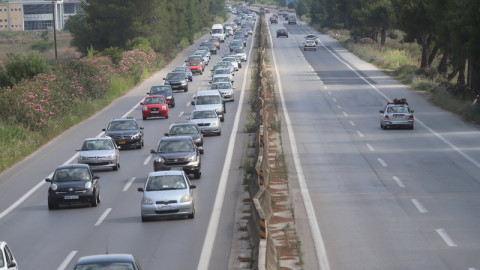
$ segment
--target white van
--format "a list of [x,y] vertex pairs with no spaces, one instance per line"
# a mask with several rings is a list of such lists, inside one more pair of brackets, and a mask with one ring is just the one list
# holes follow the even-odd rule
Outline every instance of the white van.
[[288,14],[288,24],[296,24],[296,15],[295,13],[292,13]]
[[212,27],[210,34],[212,35],[212,37],[217,38],[221,41],[219,42],[224,42],[225,40],[225,34],[224,29],[222,24],[214,24]]

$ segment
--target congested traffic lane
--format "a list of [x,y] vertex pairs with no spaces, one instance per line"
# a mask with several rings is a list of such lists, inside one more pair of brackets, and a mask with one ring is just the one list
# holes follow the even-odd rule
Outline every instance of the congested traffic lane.
[[[293,155],[288,164],[295,164],[295,173],[290,175],[292,192],[296,201],[305,201],[305,205],[295,206],[295,215],[300,231],[307,269],[442,269],[479,269],[480,262],[476,254],[480,252],[480,228],[474,225],[480,221],[475,209],[480,206],[479,169],[480,154],[474,137],[478,137],[479,130],[464,123],[457,118],[431,105],[421,96],[393,80],[370,65],[353,56],[335,41],[321,34],[317,51],[303,51],[304,36],[315,31],[302,25],[284,25],[282,20],[278,25],[270,24],[278,85],[282,94],[289,133],[283,137],[293,141],[286,145],[287,152]],[[415,130],[381,130],[378,111],[384,108],[387,100],[405,97],[415,111],[416,121]],[[286,28],[289,32],[289,38],[275,38],[277,28]]]
[[[176,107],[171,109],[169,119],[141,120],[141,109],[138,105],[152,85],[161,84],[166,73],[178,65],[182,65],[187,56],[195,51],[198,43],[188,48],[163,70],[157,73],[92,117],[64,133],[26,160],[18,164],[0,176],[2,180],[0,194],[2,216],[0,223],[2,230],[2,239],[9,243],[21,268],[30,269],[69,269],[78,257],[100,253],[133,253],[140,261],[144,269],[157,269],[159,265],[172,269],[194,269],[198,263],[215,197],[223,163],[239,102],[228,103],[226,119],[222,126],[222,137],[205,137],[205,153],[202,157],[202,175],[200,180],[192,180],[198,186],[195,192],[197,212],[194,220],[172,220],[140,223],[140,204],[141,194],[136,189],[141,187],[146,176],[152,168],[150,149],[154,149],[160,138],[167,131],[170,123],[186,121],[185,116],[191,109],[190,104],[194,92],[208,88],[208,71],[201,76],[195,76],[188,93],[176,93]],[[43,180],[58,166],[75,160],[72,156],[85,138],[98,136],[110,119],[129,115],[135,117],[145,131],[145,148],[121,151],[120,169],[116,172],[99,171],[101,190],[101,204],[95,208],[72,208],[55,211],[47,211],[46,196],[48,187]],[[238,168],[241,163],[236,154],[225,193],[226,199],[223,206],[210,262],[211,267],[217,269],[227,268],[233,230],[235,205],[241,178]],[[243,68],[235,74],[238,96],[244,84],[243,78],[247,68]],[[26,193],[25,199],[9,211],[4,211]],[[212,63],[223,55],[227,44],[222,44],[222,51],[212,58]],[[243,149],[236,149],[235,153],[242,154]]]

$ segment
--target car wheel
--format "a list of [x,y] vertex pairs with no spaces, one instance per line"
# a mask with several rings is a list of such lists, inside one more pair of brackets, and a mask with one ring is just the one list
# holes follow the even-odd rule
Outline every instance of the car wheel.
[[193,75],[192,78],[189,79],[190,82],[194,81],[193,80]]
[[192,213],[187,216],[189,219],[193,219],[195,216],[195,207],[193,207]]
[[142,119],[145,120],[148,118],[144,116],[143,115]]
[[194,179],[199,179],[201,176],[201,172],[198,170],[194,172]]
[[144,222],[148,221],[148,218],[143,216],[142,214],[141,219],[141,221]]
[[198,152],[200,152],[200,154],[204,154],[205,150],[204,152],[204,149],[202,149]]
[[173,109],[175,107],[175,103],[172,103],[171,106]]
[[304,48],[304,51],[306,51],[306,48]]
[[166,114],[165,119],[168,119],[169,117],[169,115],[167,115]]
[[381,123],[380,124],[381,129],[385,129],[384,125]]
[[188,88],[187,86],[184,90],[184,92],[188,92]]
[[96,196],[94,195],[92,199],[91,206],[93,207],[97,207],[98,205],[98,195]]
[[48,203],[48,209],[50,210],[54,210],[58,208],[58,205],[54,203],[49,200]]
[[222,122],[224,122],[225,118],[223,117],[221,117],[220,120]]
[[217,134],[217,136],[221,136],[221,132],[220,130]]
[[116,165],[112,167],[113,172],[114,171],[117,171],[119,167],[119,163],[116,163]]

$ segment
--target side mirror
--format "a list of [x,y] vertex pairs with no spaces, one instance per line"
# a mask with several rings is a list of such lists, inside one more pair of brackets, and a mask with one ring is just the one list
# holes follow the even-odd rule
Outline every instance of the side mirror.
[[186,120],[190,120],[190,117],[188,116],[187,115]]
[[100,179],[100,177],[96,175],[95,176],[94,174],[93,179],[96,180]]
[[157,152],[155,150],[151,149],[150,152],[152,154],[157,154]]
[[82,151],[80,149],[76,149],[76,151]]
[[45,181],[51,183],[52,181],[52,179],[48,178],[46,178]]
[[141,130],[145,129],[143,128],[145,127],[140,127]]
[[379,110],[379,113],[384,113],[384,110]]
[[191,101],[191,105],[195,105],[195,102],[193,101]]
[[144,190],[145,189],[141,188],[136,189],[140,192],[144,192]]
[[169,133],[164,133],[164,135],[168,137],[169,135]]
[[140,102],[140,105],[144,105],[144,102]]
[[104,128],[101,130],[105,132],[107,130]]
[[195,189],[196,187],[196,185],[190,185],[190,189]]

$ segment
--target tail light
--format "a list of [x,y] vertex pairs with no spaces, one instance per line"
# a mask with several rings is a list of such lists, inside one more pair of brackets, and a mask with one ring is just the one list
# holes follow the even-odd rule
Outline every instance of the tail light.
[[410,115],[408,119],[409,120],[413,120],[414,119],[413,115]]
[[389,116],[387,115],[385,115],[384,119],[389,119]]

